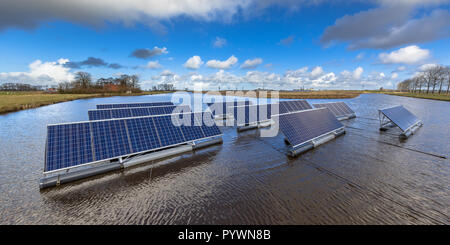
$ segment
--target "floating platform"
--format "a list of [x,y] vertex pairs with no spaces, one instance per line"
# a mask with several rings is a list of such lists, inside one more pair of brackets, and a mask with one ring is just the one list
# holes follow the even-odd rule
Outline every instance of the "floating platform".
[[421,120],[420,120],[413,114],[401,105],[397,106],[391,107],[390,108],[380,109],[379,112],[380,131],[385,131],[393,127],[397,127],[403,132],[398,136],[401,138],[407,138],[416,132],[423,124]]
[[97,175],[130,167],[137,165],[181,154],[198,149],[216,144],[220,144],[223,142],[222,137],[219,136],[203,140],[193,142],[189,144],[181,145],[174,147],[129,157],[125,159],[124,158],[120,158],[103,162],[96,163],[89,166],[81,166],[78,168],[74,168],[53,172],[48,174],[44,174],[44,177],[39,180],[39,188],[42,189],[52,187]]
[[[344,128],[340,128],[338,129],[333,131],[326,134],[313,139],[300,145],[293,147],[291,146],[289,150],[288,151],[288,155],[292,157],[298,156],[299,155],[319,146],[332,140],[346,133]],[[286,140],[284,140],[288,143],[290,141]]]
[[237,126],[237,131],[240,132],[253,129],[268,127],[274,124],[275,122],[272,120],[266,120],[268,121],[264,121],[258,122],[250,123],[247,125],[245,125]]

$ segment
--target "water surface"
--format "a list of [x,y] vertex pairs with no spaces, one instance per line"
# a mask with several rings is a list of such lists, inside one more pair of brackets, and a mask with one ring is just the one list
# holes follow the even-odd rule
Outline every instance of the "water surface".
[[[285,153],[287,148],[282,134],[272,138],[261,138],[257,129],[237,134],[235,127],[223,128],[223,144],[210,147],[157,162],[103,175],[41,191],[38,186],[44,164],[44,153],[47,124],[87,120],[87,110],[100,103],[141,102],[170,100],[170,95],[98,98],[73,101],[12,113],[0,116],[0,224],[449,224],[450,184],[449,161],[432,155],[450,156],[450,103],[446,102],[376,94],[364,94],[356,98],[341,100],[307,100],[311,103],[335,101],[344,101],[357,112],[358,118],[342,122],[348,126],[345,135],[295,158],[288,158]],[[423,121],[425,125],[407,140],[399,140],[397,128],[382,133],[378,131],[378,109],[398,105],[403,105]]]

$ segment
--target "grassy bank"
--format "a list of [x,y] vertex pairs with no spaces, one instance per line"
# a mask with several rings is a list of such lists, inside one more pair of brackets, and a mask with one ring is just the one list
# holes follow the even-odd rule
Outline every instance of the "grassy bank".
[[[325,90],[323,91],[279,91],[279,98],[282,99],[334,99],[353,98],[359,96],[363,91],[349,90]],[[257,91],[244,91],[243,96],[252,96],[252,93],[247,92],[256,92],[256,97],[265,97],[264,93],[261,93]],[[232,96],[234,92],[236,96],[240,95],[234,91],[203,91],[203,93],[211,92],[218,93],[225,95],[229,92]],[[270,91],[268,91],[266,96],[270,97],[271,95]]]
[[156,92],[146,92],[131,94],[117,94],[113,93],[109,94],[64,94],[54,93],[32,92],[0,92],[0,114],[11,112],[53,104],[63,102],[75,100],[79,99],[94,98],[102,97],[119,96],[129,96],[146,95],[162,93],[166,93],[167,92],[158,91]]
[[379,92],[381,93],[391,95],[402,96],[409,97],[426,99],[439,100],[446,101],[450,101],[450,94],[434,94],[428,93],[430,94],[422,93],[418,93],[400,92]]

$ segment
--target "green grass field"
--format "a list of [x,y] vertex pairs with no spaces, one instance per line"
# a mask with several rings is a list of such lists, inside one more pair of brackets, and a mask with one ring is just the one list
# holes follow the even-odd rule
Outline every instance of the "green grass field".
[[0,91],[0,114],[17,111],[25,109],[34,108],[47,105],[56,103],[81,99],[101,97],[120,96],[151,95],[149,94],[167,93],[162,91],[152,92],[146,92],[135,94],[63,94],[55,93],[33,92],[10,92]]

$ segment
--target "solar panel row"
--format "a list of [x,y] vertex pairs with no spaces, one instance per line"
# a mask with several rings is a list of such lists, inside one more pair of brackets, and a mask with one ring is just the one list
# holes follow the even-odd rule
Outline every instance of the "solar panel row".
[[96,106],[98,110],[99,109],[105,109],[122,108],[141,107],[163,106],[166,105],[175,105],[171,102],[150,102],[146,103],[126,103],[108,104],[100,104]]
[[340,117],[356,113],[345,103],[343,102],[331,102],[329,103],[325,103],[313,104],[315,108],[325,108],[323,107],[330,109],[330,110],[336,117]]
[[309,141],[343,127],[343,126],[327,108],[322,108],[318,109],[314,109],[290,113],[278,115],[279,119],[280,130],[286,137],[290,144],[294,147],[301,145]]
[[186,105],[184,107],[183,105],[177,106],[171,105],[173,106],[166,106],[144,107],[127,108],[117,109],[105,109],[89,110],[88,112],[89,120],[101,120],[118,118],[137,117],[153,115],[159,115],[177,113],[183,113],[190,112],[190,107]]
[[421,121],[417,118],[417,117],[405,108],[402,106],[395,106],[395,107],[383,109],[379,111],[384,115],[396,125],[404,132],[408,130],[411,127]]
[[75,123],[67,124],[49,125],[47,138],[45,168],[45,172],[61,169],[94,162],[116,158],[146,151],[154,150],[205,138],[221,135],[221,131],[214,123],[211,113],[207,112],[201,112],[197,113],[191,113],[157,116],[137,117],[121,119]]

